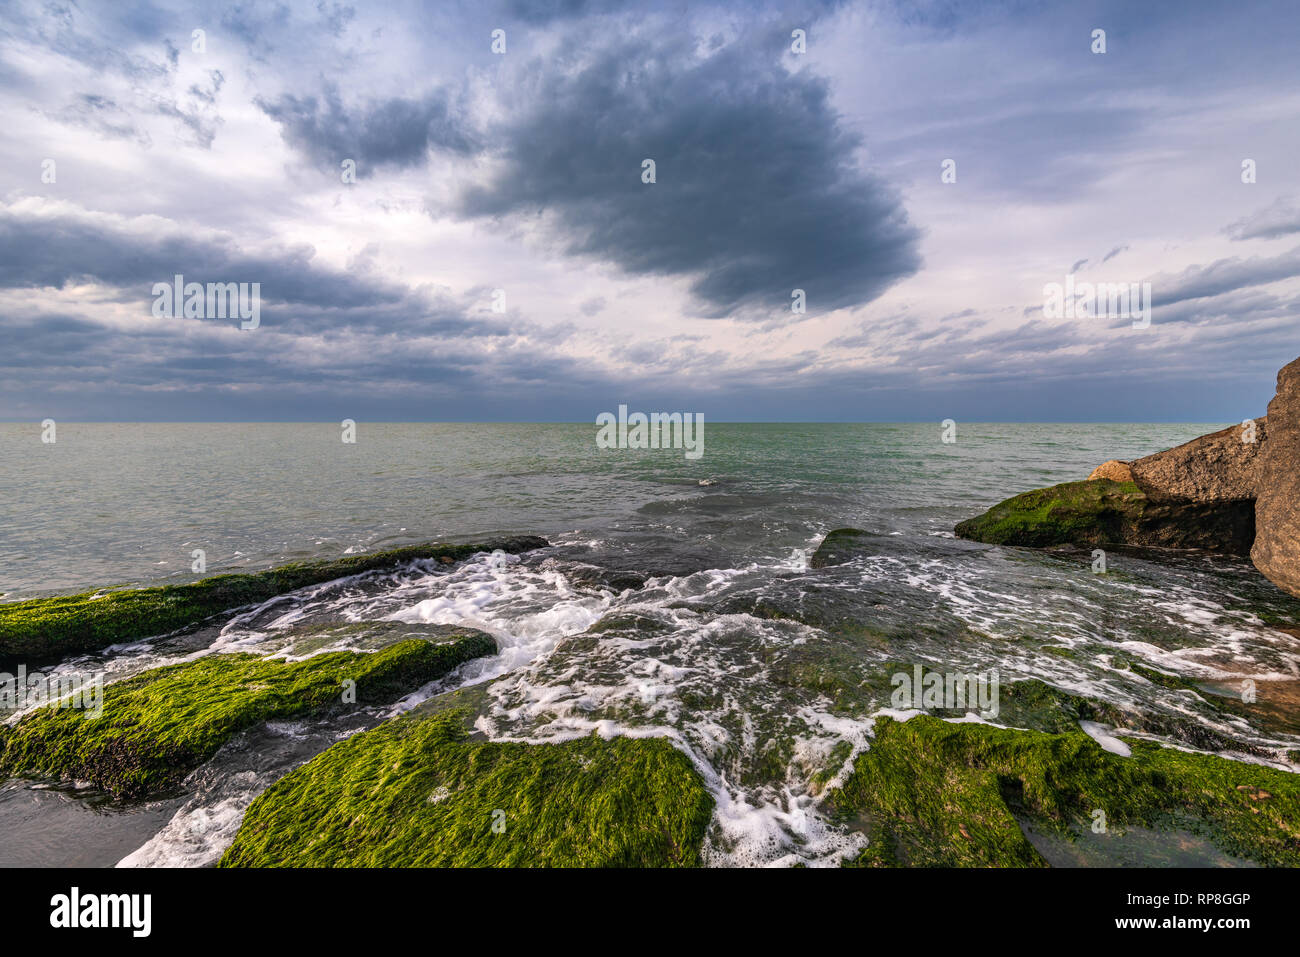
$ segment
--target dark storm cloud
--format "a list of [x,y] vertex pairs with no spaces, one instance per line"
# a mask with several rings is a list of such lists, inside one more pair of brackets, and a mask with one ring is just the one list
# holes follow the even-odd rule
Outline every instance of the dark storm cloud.
[[323,268],[313,263],[314,251],[310,246],[283,247],[263,253],[243,249],[231,238],[220,234],[190,235],[172,224],[128,223],[112,217],[82,215],[70,210],[41,215],[20,208],[0,206],[0,288],[62,287],[86,278],[144,296],[154,282],[165,282],[177,272],[196,282],[262,282],[263,296],[274,301],[341,308],[379,305],[401,299],[404,288],[361,274],[350,274]]
[[[789,74],[780,64],[788,30],[734,42],[700,59],[689,35],[661,34],[618,42],[570,72],[534,63],[523,108],[482,136],[471,130],[445,91],[346,106],[336,90],[302,97],[289,94],[257,105],[279,124],[286,141],[322,168],[336,169],[343,159],[354,158],[362,176],[376,168],[421,166],[436,149],[466,156],[480,151],[500,162],[490,181],[464,191],[453,211],[464,218],[514,218],[542,210],[550,212],[565,254],[613,263],[627,273],[690,277],[705,314],[716,318],[759,309],[769,314],[789,308],[793,289],[805,289],[810,312],[863,304],[919,268],[918,231],[910,223],[897,195],[885,182],[860,170],[854,159],[860,140],[841,129],[825,83],[809,72]],[[648,157],[656,162],[656,183],[642,184],[642,161]]]
[[[1294,358],[1300,299],[1266,284],[1300,274],[1293,200],[1247,216],[1272,196],[1236,182],[1236,152],[1276,164],[1295,151],[1283,125],[1249,127],[1224,166],[1235,196],[1195,222],[1154,210],[1139,226],[1121,227],[1136,168],[1180,170],[1204,157],[1230,115],[1285,116],[1295,77],[1296,12],[1285,4],[1240,0],[1227,17],[1211,2],[968,3],[963,0],[875,0],[833,25],[814,16],[821,5],[555,0],[365,6],[272,0],[209,6],[188,0],[93,5],[33,0],[7,4],[0,34],[0,80],[12,120],[7,168],[23,172],[0,206],[0,415],[135,419],[585,418],[624,399],[724,418],[1221,419],[1262,412],[1279,366]],[[984,237],[1014,271],[1023,252],[1007,230],[1042,214],[1059,215],[1063,242],[1028,253],[1109,262],[1125,229],[1152,270],[1158,308],[1145,332],[1099,320],[1047,322],[1037,301],[1017,329],[989,301]],[[961,183],[927,224],[936,240],[988,214],[987,231],[956,233],[975,255],[869,309],[808,324],[780,339],[702,322],[663,340],[635,309],[660,290],[608,272],[691,281],[708,315],[788,316],[790,289],[806,288],[812,311],[865,302],[918,265],[916,237],[892,191],[861,165],[868,145],[871,166],[907,187],[919,210],[937,211],[916,184],[935,182],[942,157],[959,160]],[[277,237],[316,236],[339,248],[338,161],[351,156],[366,174],[435,166],[448,154],[450,200],[430,212],[477,222],[395,236],[410,178],[375,182],[375,211],[344,244],[377,252],[342,270]],[[265,309],[257,332],[207,320],[150,321],[150,286],[178,272],[192,281],[261,281]],[[35,185],[33,159],[84,142],[75,125],[115,138],[163,141],[159,113],[183,136],[220,154],[90,148],[56,190]],[[546,327],[488,309],[483,260],[539,282],[538,305]],[[432,262],[450,244],[468,246],[430,270],[464,292],[410,286],[384,275],[427,239]],[[493,220],[530,239],[539,211],[555,248],[614,269],[572,270],[501,241]],[[1227,237],[1276,243],[1263,258],[1234,258],[1226,240],[1185,272],[1187,246],[1231,221]],[[335,177],[284,177],[277,136]],[[1115,220],[1093,233],[1072,208],[1114,203]],[[932,297],[934,285],[974,266],[970,289]],[[510,56],[488,59],[487,30],[509,28]],[[789,56],[789,28],[808,27],[809,56]],[[1089,29],[1109,28],[1107,56],[1087,52]],[[206,61],[189,47],[193,27],[208,29]],[[658,183],[640,184],[643,158],[656,159]],[[219,223],[226,231],[182,230],[176,222]],[[97,285],[74,297],[67,289],[89,275]]]
[[1225,258],[1203,266],[1192,266],[1174,276],[1156,276],[1151,279],[1153,303],[1157,307],[1171,305],[1182,301],[1216,296],[1239,289],[1266,284],[1300,275],[1300,246],[1276,256],[1243,258],[1236,257]]
[[[199,321],[111,328],[77,316],[0,309],[0,325],[9,333],[7,350],[0,354],[0,395],[55,411],[75,409],[74,418],[100,418],[106,399],[119,407],[154,407],[153,416],[210,419],[238,411],[241,418],[281,419],[290,408],[310,418],[334,414],[326,410],[338,405],[342,414],[359,415],[362,408],[401,408],[441,414],[450,399],[467,415],[485,403],[495,409],[534,403],[541,392],[553,393],[557,380],[572,388],[611,391],[617,386],[608,378],[561,352],[545,350],[520,337],[483,342],[455,329],[447,338],[346,326],[328,337],[312,338],[269,324],[252,333]],[[165,406],[157,406],[158,395],[167,395]],[[77,390],[67,391],[67,382],[77,382]]]
[[[535,106],[499,130],[501,167],[489,182],[463,194],[458,212],[467,217],[501,217],[545,211],[554,215],[565,253],[615,264],[627,273],[693,277],[692,290],[711,317],[729,316],[751,307],[770,313],[789,308],[793,288],[805,289],[810,312],[864,304],[919,268],[918,235],[893,188],[854,163],[858,140],[840,127],[824,82],[809,72],[789,73],[778,62],[789,36],[775,33],[762,43],[736,42],[701,59],[683,38],[628,39],[605,49],[579,69],[566,73],[537,66]],[[656,162],[656,183],[642,183],[643,159]]]
[[[169,223],[165,229],[148,220],[130,222],[66,210],[54,215],[36,215],[25,209],[0,206],[0,289],[60,288],[89,279],[114,289],[109,298],[122,303],[139,302],[142,316],[152,309],[154,282],[171,284],[178,273],[188,282],[260,282],[261,326],[310,341],[312,337],[353,332],[367,335],[480,340],[502,340],[526,336],[538,344],[560,344],[574,334],[573,326],[564,323],[541,329],[516,317],[491,313],[488,293],[476,289],[456,298],[442,290],[407,286],[362,270],[338,270],[316,263],[314,250],[308,245],[262,251],[244,250],[222,233],[191,237]],[[97,327],[95,341],[106,341],[103,327]],[[309,381],[317,372],[308,368],[303,372]],[[205,324],[213,320],[176,320]],[[86,322],[61,317],[58,322]],[[43,327],[43,333],[65,329]]]
[[424,163],[431,149],[467,154],[475,148],[475,140],[444,90],[436,90],[418,99],[394,98],[370,102],[353,108],[345,107],[336,89],[329,89],[319,96],[298,97],[287,93],[272,101],[257,99],[257,105],[280,126],[284,140],[320,166],[336,169],[345,158],[355,160],[361,177],[379,167],[407,168]]

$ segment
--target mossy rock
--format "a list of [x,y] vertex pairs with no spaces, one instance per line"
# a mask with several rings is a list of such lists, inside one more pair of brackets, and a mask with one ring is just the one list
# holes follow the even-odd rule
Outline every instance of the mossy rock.
[[697,866],[714,803],[688,758],[664,739],[588,738],[557,744],[496,743],[470,739],[465,709],[403,716],[339,743],[278,781],[254,802],[219,866],[360,867],[458,866],[665,867]]
[[291,663],[250,654],[212,654],[190,662],[150,670],[104,688],[102,715],[95,717],[83,710],[49,706],[27,714],[0,738],[0,776],[84,781],[123,798],[141,798],[169,792],[234,735],[267,720],[323,715],[334,710],[388,703],[449,672],[461,663],[496,651],[496,641],[482,632],[466,631],[457,638],[436,642],[413,638],[372,653],[345,651],[322,654]]
[[955,529],[957,536],[991,544],[1038,547],[1072,544],[1094,546],[1129,544],[1158,547],[1195,548],[1241,555],[1249,554],[1255,531],[1253,502],[1199,502],[1150,498],[1134,483],[1100,479],[1068,483],[1023,493],[996,505],[981,516],[959,523]]
[[854,863],[875,866],[1042,866],[1046,863],[1022,831],[1019,818],[1065,832],[1100,809],[1111,826],[1177,827],[1197,831],[1226,853],[1268,865],[1300,866],[1300,774],[1128,740],[1132,755],[1123,757],[1107,752],[1080,730],[1050,734],[919,717],[903,722],[878,718],[871,748],[858,757],[850,780],[827,798],[827,805],[841,821],[865,828],[871,842]]
[[459,545],[437,544],[418,545],[327,561],[288,564],[257,573],[221,575],[186,584],[51,597],[0,605],[0,662],[22,660],[32,662],[95,651],[114,644],[166,634],[224,612],[263,601],[300,588],[420,559],[459,561],[480,552],[497,550],[516,553],[547,546],[546,539],[524,536],[483,543]]

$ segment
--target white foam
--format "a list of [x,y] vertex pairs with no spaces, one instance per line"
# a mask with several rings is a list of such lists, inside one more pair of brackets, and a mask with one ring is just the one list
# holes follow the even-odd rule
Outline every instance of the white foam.
[[231,776],[229,786],[235,792],[212,804],[187,805],[175,813],[171,819],[153,838],[117,863],[116,867],[203,867],[216,863],[234,839],[247,808],[269,783],[251,771]]
[[1109,733],[1102,725],[1092,721],[1080,720],[1079,727],[1092,738],[1106,751],[1124,757],[1132,756],[1130,747],[1121,740]]

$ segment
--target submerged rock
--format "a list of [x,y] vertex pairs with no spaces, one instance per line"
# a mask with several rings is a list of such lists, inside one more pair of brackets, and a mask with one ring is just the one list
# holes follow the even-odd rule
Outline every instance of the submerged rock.
[[1128,757],[1108,752],[1081,730],[1050,734],[1012,730],[922,716],[901,723],[885,716],[876,721],[872,746],[856,759],[853,773],[844,786],[828,795],[827,806],[841,820],[865,824],[870,844],[853,863],[870,866],[1044,866],[1046,862],[1027,837],[1021,823],[1038,825],[1074,839],[1089,833],[1100,809],[1108,831],[1131,827],[1180,828],[1201,835],[1224,853],[1267,865],[1300,866],[1300,775],[1204,754],[1191,753],[1125,737]]
[[1276,395],[1269,405],[1270,437],[1263,454],[1261,482],[1256,505],[1257,535],[1251,555],[1255,565],[1267,578],[1292,595],[1300,596],[1300,358],[1279,371]]
[[188,584],[77,594],[0,605],[0,662],[23,660],[29,663],[99,650],[113,644],[162,635],[203,621],[213,615],[263,601],[295,589],[418,560],[459,561],[481,552],[499,550],[514,554],[548,546],[546,539],[533,536],[520,536],[466,545],[430,544],[411,546],[328,561],[285,564],[262,572],[220,575]]
[[959,523],[954,530],[958,536],[991,544],[1039,547],[1070,544],[1099,546],[1118,544],[1200,549],[1244,555],[1249,553],[1254,536],[1254,502],[1248,501],[1205,502],[1152,498],[1135,483],[1101,479],[1069,483],[1027,492],[1000,503],[981,516]]
[[8,729],[0,729],[0,778],[7,776],[83,781],[123,798],[140,798],[169,791],[236,734],[267,720],[312,716],[392,702],[472,659],[496,652],[496,640],[479,631],[462,629],[433,641],[411,638],[374,653],[343,651],[317,655],[298,662],[265,659],[253,654],[213,654],[185,663],[150,670],[104,688],[101,716],[92,716],[86,710],[48,706],[29,713]]
[[617,738],[607,742],[594,736],[558,744],[497,743],[470,739],[464,709],[406,715],[340,742],[278,781],[254,802],[219,866],[392,866],[672,867],[698,865],[714,802],[688,757],[662,738]]
[[948,537],[909,538],[899,535],[875,532],[854,528],[841,528],[829,531],[809,558],[809,567],[814,570],[843,565],[858,559],[880,556],[897,557],[907,555],[941,559],[971,553],[973,547]]
[[884,537],[878,534],[855,528],[841,528],[828,532],[811,557],[808,563],[812,569],[819,569],[844,563],[858,556],[864,548]]

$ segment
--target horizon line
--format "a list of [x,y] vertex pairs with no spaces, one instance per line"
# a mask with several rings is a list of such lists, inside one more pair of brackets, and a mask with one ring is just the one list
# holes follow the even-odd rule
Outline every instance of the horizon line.
[[[54,419],[58,424],[79,425],[320,425],[338,425],[343,419],[269,419],[247,420],[163,419]],[[966,425],[1213,425],[1225,420],[1198,419],[1107,420],[972,419],[953,421]],[[941,424],[946,420],[925,418],[892,420],[764,419],[733,419],[705,420],[705,424],[722,425],[890,425]],[[480,425],[596,425],[595,420],[454,419],[432,420],[410,419],[354,419],[358,424],[383,425],[444,425],[457,424]],[[40,426],[43,420],[0,418],[0,425],[27,425]],[[1240,424],[1231,419],[1229,425]]]

